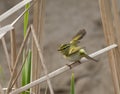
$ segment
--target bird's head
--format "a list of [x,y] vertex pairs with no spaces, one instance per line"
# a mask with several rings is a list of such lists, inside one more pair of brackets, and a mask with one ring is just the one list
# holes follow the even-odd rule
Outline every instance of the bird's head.
[[61,44],[61,45],[58,49],[58,51],[62,52],[64,54],[69,50],[70,46],[70,44]]

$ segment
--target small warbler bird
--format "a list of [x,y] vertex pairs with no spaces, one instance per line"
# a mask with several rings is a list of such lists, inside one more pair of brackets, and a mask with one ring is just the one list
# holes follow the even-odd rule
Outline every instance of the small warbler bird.
[[58,49],[58,51],[59,51],[63,54],[64,58],[65,58],[70,61],[73,62],[81,62],[79,61],[82,57],[86,57],[85,58],[95,61],[96,62],[98,61],[94,59],[87,55],[86,51],[82,48],[83,47],[78,46],[78,44],[83,37],[84,37],[86,33],[85,29],[83,29],[79,31],[73,38],[70,42],[66,44],[62,44]]

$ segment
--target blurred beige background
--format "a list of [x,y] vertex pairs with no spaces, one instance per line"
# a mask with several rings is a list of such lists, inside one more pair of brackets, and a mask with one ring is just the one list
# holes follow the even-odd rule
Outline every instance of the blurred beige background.
[[[46,5],[45,26],[45,30],[43,39],[44,49],[44,56],[46,64],[48,68],[49,72],[51,72],[63,66],[69,62],[63,58],[61,54],[57,52],[57,48],[63,43],[69,42],[74,35],[81,29],[83,29],[83,28],[87,30],[87,34],[82,40],[80,44],[81,45],[86,48],[88,54],[92,53],[105,47],[106,46],[103,33],[102,31],[102,27],[99,8],[98,0],[46,0]],[[76,94],[113,94],[113,86],[112,79],[109,67],[107,56],[107,54],[106,53],[101,55],[94,58],[100,61],[98,63],[90,62],[85,63],[75,68],[56,77],[51,80],[52,82],[53,87],[55,91],[55,94],[69,94],[70,88],[70,83],[71,73],[73,72],[75,75],[75,82]],[[5,88],[5,85],[6,87],[10,75],[9,74],[5,56],[1,42],[0,43],[0,63],[3,68],[3,73],[4,74],[0,75],[1,82]],[[6,1],[8,0],[0,0],[0,14],[4,13],[7,10],[19,2],[21,1],[19,0],[12,0]],[[19,47],[23,38],[23,26],[22,28],[23,22],[22,24],[22,19],[15,25],[17,36],[17,46]],[[9,23],[15,19],[17,15],[18,15],[22,12],[21,11],[16,13],[10,17],[2,23],[4,25]],[[10,45],[9,34],[8,33],[6,37],[7,45],[10,53]],[[41,90],[44,90],[44,86],[43,89]]]

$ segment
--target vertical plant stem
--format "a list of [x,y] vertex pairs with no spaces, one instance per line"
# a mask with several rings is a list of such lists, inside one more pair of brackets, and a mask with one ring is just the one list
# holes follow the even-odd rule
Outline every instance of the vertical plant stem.
[[70,93],[71,94],[75,94],[75,87],[74,78],[74,74],[72,72],[71,80]]
[[118,91],[119,89],[119,93],[120,93],[120,62],[119,64],[120,60],[119,58],[120,56],[120,30],[119,32],[120,28],[120,24],[119,13],[118,3],[117,0],[112,0],[112,6],[113,20],[114,26],[116,33],[115,32],[116,38],[115,36],[116,40],[117,45],[118,43],[118,47],[119,48],[115,49],[116,59],[116,68],[118,77],[119,87],[116,87],[119,88]]
[[[30,83],[31,73],[31,50],[29,50],[29,53],[24,66],[22,70],[22,86],[26,85],[26,84]],[[28,28],[29,18],[29,10],[25,12],[24,17],[24,37],[25,39],[27,28]],[[30,3],[29,3],[27,4],[26,4],[25,8],[26,10],[29,9],[30,5]],[[29,48],[27,46],[25,50],[24,48],[23,57],[24,58],[26,50]],[[29,89],[28,92],[24,92],[21,94],[30,94]]]
[[109,61],[110,61],[109,63],[111,68],[112,76],[114,84],[114,86],[115,94],[119,94],[120,92],[120,63],[119,65],[120,60],[119,56],[120,56],[120,32],[118,31],[118,27],[115,27],[119,25],[119,22],[116,21],[116,18],[118,21],[118,16],[117,18],[118,13],[116,16],[117,7],[114,2],[113,0],[111,3],[111,0],[99,0],[99,3],[101,15],[103,26],[105,38],[108,45],[115,43],[119,46],[118,47],[112,50],[108,53],[109,57]]
[[54,94],[53,90],[52,85],[49,78],[46,66],[44,62],[44,61],[41,49],[38,42],[37,38],[35,34],[35,31],[32,24],[31,26],[31,30],[34,40],[36,46],[38,51],[39,57],[41,59],[41,63],[43,67],[45,74],[47,77],[47,81],[50,91],[51,94]]
[[[15,65],[16,55],[16,40],[15,29],[13,29],[10,33],[11,47],[11,68],[13,71],[13,66]],[[18,83],[16,81],[15,87],[18,87]],[[17,74],[17,70],[16,69],[15,74]]]
[[[44,15],[45,9],[44,8],[45,4],[45,0],[33,0],[34,3],[35,1],[38,2],[34,5],[33,10],[33,24],[35,31],[36,34],[41,47],[42,49],[42,35],[43,31],[44,19]],[[41,61],[38,55],[38,52],[36,47],[35,44],[34,40],[33,39],[32,48],[32,62],[35,62],[33,63],[32,64],[32,81],[33,81],[39,78],[41,74],[42,68],[40,61],[41,63]],[[32,88],[32,92],[37,93],[35,94],[40,94],[40,85],[38,85]]]

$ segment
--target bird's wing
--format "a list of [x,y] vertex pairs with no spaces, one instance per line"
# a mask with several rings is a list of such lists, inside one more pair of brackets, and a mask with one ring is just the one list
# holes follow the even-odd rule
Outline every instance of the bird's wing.
[[80,40],[85,36],[86,32],[86,31],[87,30],[83,29],[81,30],[74,36],[70,42],[71,43],[78,43],[79,41]]
[[71,55],[79,51],[80,47],[71,47],[69,51],[69,55]]

